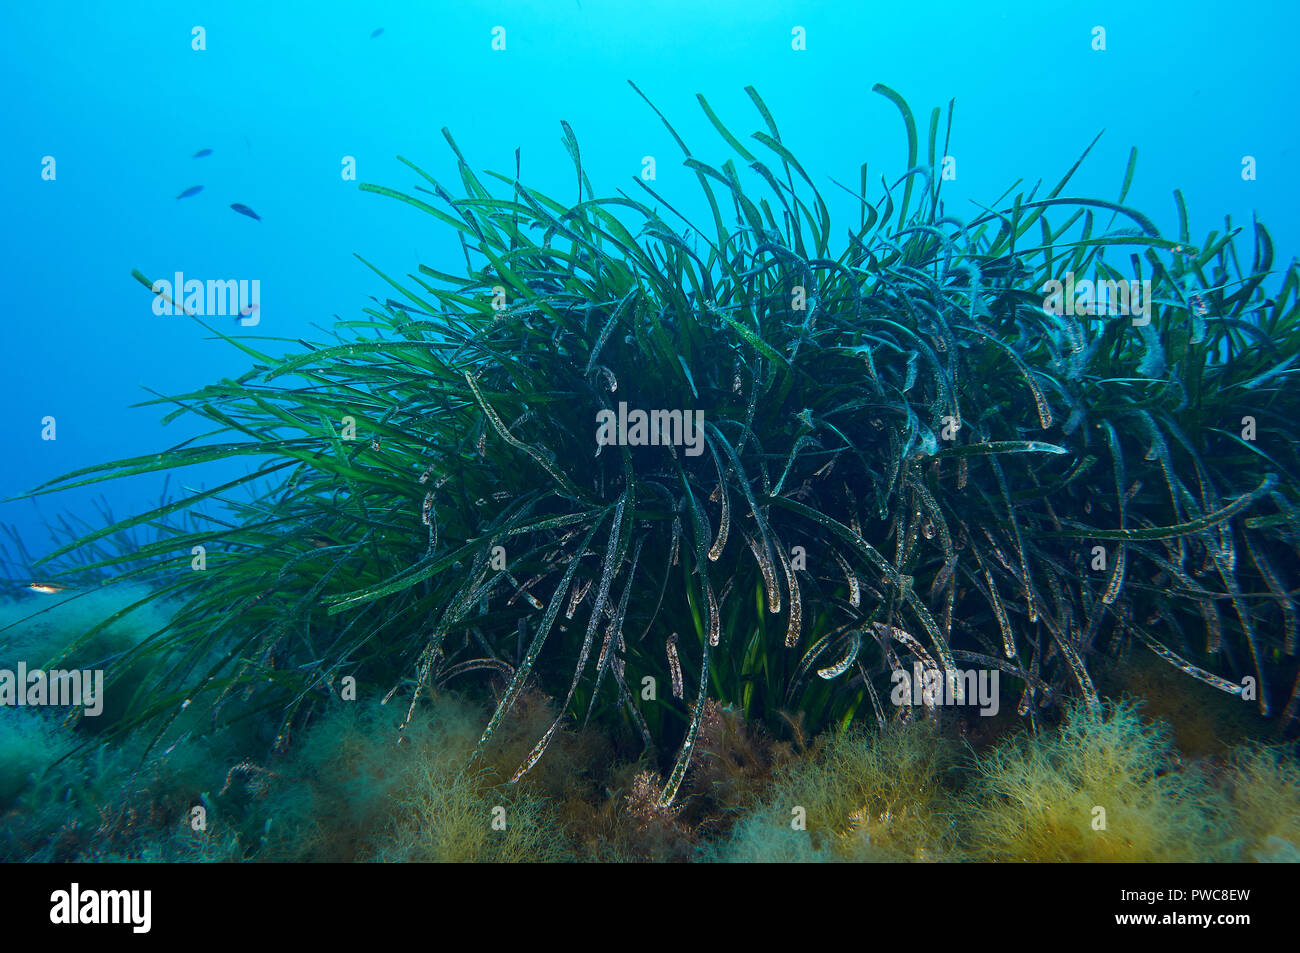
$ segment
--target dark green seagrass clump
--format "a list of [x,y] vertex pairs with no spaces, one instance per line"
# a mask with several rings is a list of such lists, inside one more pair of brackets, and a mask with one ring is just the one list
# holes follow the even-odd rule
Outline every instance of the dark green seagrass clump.
[[[282,714],[281,743],[352,676],[363,691],[398,696],[403,709],[434,685],[497,676],[503,687],[485,741],[531,683],[561,699],[563,716],[620,721],[649,747],[677,753],[658,800],[674,801],[709,698],[772,722],[783,713],[813,730],[863,717],[889,721],[896,672],[1000,669],[1007,702],[1029,716],[1072,695],[1097,708],[1088,656],[1150,650],[1186,672],[1290,722],[1297,716],[1295,588],[1300,527],[1297,264],[1275,281],[1272,244],[1263,226],[1226,227],[1193,246],[1179,193],[1180,234],[1163,238],[1149,218],[1123,205],[1136,165],[1133,151],[1117,201],[1065,197],[1070,174],[1048,192],[1016,193],[964,220],[945,208],[935,159],[946,154],[952,119],[932,111],[925,159],[911,111],[893,89],[875,87],[901,110],[910,170],[871,204],[862,166],[859,222],[844,234],[752,87],[763,129],[742,142],[699,100],[736,160],[708,165],[669,127],[707,199],[712,221],[690,222],[640,177],[631,196],[595,197],[567,123],[563,140],[577,171],[577,203],[546,198],[512,176],[477,177],[444,130],[460,163],[460,197],[419,170],[418,196],[367,184],[457,233],[466,257],[462,274],[427,267],[390,283],[396,296],[337,328],[335,344],[305,344],[278,358],[245,337],[233,342],[257,362],[248,373],[170,401],[217,427],[209,440],[70,474],[40,492],[242,455],[261,461],[255,473],[90,534],[88,543],[139,524],[161,525],[183,506],[224,503],[224,515],[147,547],[160,594],[187,600],[171,628],[133,651],[159,661],[123,728],[170,719],[187,700],[227,713],[270,705]],[[518,769],[521,776],[543,755],[554,725]],[[254,490],[246,503],[229,498],[241,483]]]

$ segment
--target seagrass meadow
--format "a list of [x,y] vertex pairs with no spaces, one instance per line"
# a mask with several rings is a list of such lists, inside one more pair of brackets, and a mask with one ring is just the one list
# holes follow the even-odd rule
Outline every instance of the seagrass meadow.
[[[108,690],[125,695],[120,716],[93,736],[155,747],[189,722],[252,737],[245,775],[271,772],[323,723],[340,737],[365,730],[384,751],[423,750],[428,707],[461,696],[475,729],[449,746],[461,759],[447,783],[471,815],[477,794],[454,786],[488,767],[519,790],[552,760],[583,769],[581,739],[597,731],[619,758],[640,764],[630,803],[665,838],[690,828],[690,801],[724,734],[783,739],[781,753],[733,757],[733,770],[767,772],[799,750],[845,769],[844,737],[873,752],[875,776],[909,779],[942,770],[898,740],[979,721],[959,689],[948,704],[898,705],[890,694],[900,672],[998,672],[1005,731],[1066,732],[1051,758],[1068,764],[1077,739],[1111,731],[1135,752],[1160,748],[1131,710],[1108,703],[1097,675],[1156,663],[1211,692],[1274,741],[1293,735],[1300,711],[1295,597],[1300,539],[1300,390],[1300,269],[1277,261],[1267,229],[1253,220],[1192,238],[1180,193],[1176,235],[1124,203],[1137,166],[1135,148],[1114,197],[1073,196],[1070,169],[1054,186],[1014,187],[968,214],[945,205],[943,163],[953,131],[953,105],[918,120],[899,93],[875,86],[897,108],[907,173],[875,185],[863,164],[850,221],[837,221],[755,89],[752,136],[698,100],[718,139],[697,152],[657,110],[702,191],[704,219],[679,213],[685,201],[639,176],[615,196],[594,195],[573,129],[562,129],[575,180],[566,198],[541,195],[516,174],[478,173],[445,129],[461,182],[440,184],[413,163],[409,190],[363,183],[362,190],[410,206],[411,228],[454,231],[465,254],[400,276],[370,265],[389,290],[317,343],[218,334],[250,358],[247,374],[153,402],[208,424],[207,436],[155,454],[82,469],[33,490],[34,494],[241,457],[256,463],[246,475],[93,530],[49,556],[43,571],[83,587],[102,577],[147,586],[133,605],[166,604],[165,620],[112,657]],[[965,850],[931,830],[882,838],[878,820],[849,812],[833,823],[838,853],[859,859],[955,858]],[[680,411],[686,440],[614,439],[597,422],[628,411]],[[732,860],[821,850],[816,842],[753,846],[766,801],[728,835]],[[987,799],[1017,791],[1008,754],[980,775]],[[1005,845],[973,852],[984,859],[1053,855],[1050,847]],[[421,833],[404,828],[377,856],[411,858]],[[124,616],[120,610],[49,660],[67,659]],[[1291,770],[1276,749],[1237,771]],[[874,854],[843,845],[875,823]],[[1277,834],[1258,851],[1285,852],[1293,834]],[[367,713],[342,728],[334,719],[350,704]],[[787,788],[812,768],[784,768]],[[147,528],[150,542],[111,545]]]

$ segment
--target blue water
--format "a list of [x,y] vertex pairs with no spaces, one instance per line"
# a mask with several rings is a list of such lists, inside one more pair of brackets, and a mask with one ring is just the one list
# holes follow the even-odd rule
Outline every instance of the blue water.
[[[869,161],[872,187],[905,171],[905,138],[898,112],[870,87],[881,81],[904,94],[918,117],[923,154],[930,107],[956,100],[952,147],[959,176],[944,187],[949,213],[971,217],[1018,180],[1050,190],[1101,128],[1107,132],[1065,194],[1116,198],[1131,145],[1139,148],[1138,172],[1128,200],[1171,234],[1178,224],[1171,190],[1181,188],[1192,213],[1192,241],[1256,214],[1270,227],[1282,267],[1300,250],[1300,200],[1294,187],[1297,137],[1293,100],[1300,74],[1293,46],[1300,8],[1294,1],[1254,3],[1246,14],[1209,2],[928,4],[573,0],[481,3],[428,1],[354,4],[7,3],[0,12],[0,84],[6,101],[0,183],[7,239],[3,257],[5,374],[0,380],[0,439],[5,450],[0,497],[8,498],[70,469],[165,448],[198,432],[182,421],[160,430],[161,407],[131,408],[154,392],[177,395],[247,369],[251,360],[184,317],[160,317],[131,273],[260,280],[260,324],[246,329],[228,317],[211,319],[240,338],[321,339],[334,317],[362,318],[361,308],[391,292],[353,253],[400,277],[424,263],[449,271],[464,259],[452,233],[406,206],[359,190],[341,175],[344,156],[356,158],[357,178],[409,191],[418,177],[394,158],[405,155],[455,190],[457,166],[439,131],[449,126],[471,165],[512,175],[518,146],[526,182],[570,202],[577,192],[559,123],[571,123],[597,195],[629,191],[646,155],[657,158],[658,192],[692,210],[698,187],[666,129],[625,82],[636,80],[700,157],[719,163],[731,155],[694,100],[699,91],[738,135],[765,128],[742,88],[757,86],[790,146],[831,203],[840,239],[857,210],[831,179],[856,186],[860,162]],[[157,501],[163,476],[150,475],[92,490],[0,505],[0,520],[16,524],[34,555],[51,548],[41,520],[65,509],[94,522],[90,498],[103,491],[119,517]],[[219,472],[181,473],[171,484],[214,485]],[[1243,182],[1240,163],[1247,154],[1257,160],[1258,179]],[[40,439],[45,416],[55,417],[57,440]],[[206,51],[191,49],[193,27],[206,30]],[[1095,26],[1106,29],[1106,51],[1091,49]],[[231,211],[231,202],[256,209],[260,222]],[[806,31],[806,50],[791,49],[796,26]],[[505,28],[505,51],[491,48],[497,26]],[[46,155],[56,162],[53,181],[41,178]],[[179,201],[175,195],[196,184],[204,191]],[[277,356],[291,345],[261,342]]]

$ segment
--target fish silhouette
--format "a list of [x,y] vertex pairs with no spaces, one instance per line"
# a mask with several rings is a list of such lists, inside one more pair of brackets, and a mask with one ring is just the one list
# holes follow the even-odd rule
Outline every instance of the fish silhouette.
[[209,148],[203,148],[196,152],[192,157],[197,158],[205,157],[211,155],[213,150]]
[[370,38],[373,39],[384,33],[384,29],[385,28],[381,27],[376,29],[371,33]]
[[261,221],[260,216],[249,207],[239,203],[233,203],[229,206],[234,211],[258,221]]
[[200,185],[196,185],[186,189],[176,196],[176,199],[180,199],[190,197],[197,194],[203,190],[204,186]]

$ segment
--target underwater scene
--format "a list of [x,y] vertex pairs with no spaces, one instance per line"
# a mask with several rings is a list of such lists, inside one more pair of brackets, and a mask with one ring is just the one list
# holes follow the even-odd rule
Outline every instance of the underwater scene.
[[[0,14],[0,71],[10,102],[0,166],[8,229],[0,565],[0,858],[8,862],[727,862],[1263,863],[1300,861],[1300,215],[1295,3],[1264,1],[1238,17],[1209,2],[944,3],[531,0],[346,4],[165,3],[8,5]],[[98,923],[73,884],[51,921]]]

